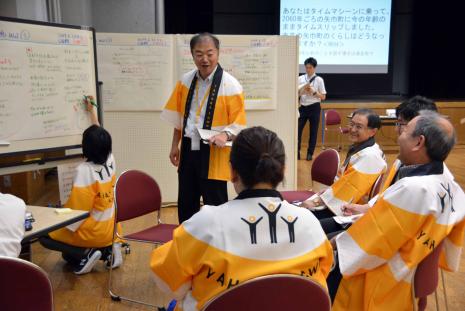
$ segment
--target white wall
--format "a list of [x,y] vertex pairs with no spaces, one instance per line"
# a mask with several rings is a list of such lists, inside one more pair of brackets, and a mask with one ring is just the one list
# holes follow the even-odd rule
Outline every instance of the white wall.
[[46,0],[37,0],[33,1],[27,0],[16,0],[17,18],[28,19],[42,21],[48,21],[47,15],[47,11]]
[[92,26],[92,11],[91,0],[61,0],[60,6],[62,23],[72,25],[83,25]]
[[92,1],[91,4],[93,26],[97,32],[130,33],[155,33],[155,0],[107,0],[103,1]]
[[16,1],[14,0],[1,0],[0,3],[0,16],[11,17],[15,17],[17,16],[16,7]]

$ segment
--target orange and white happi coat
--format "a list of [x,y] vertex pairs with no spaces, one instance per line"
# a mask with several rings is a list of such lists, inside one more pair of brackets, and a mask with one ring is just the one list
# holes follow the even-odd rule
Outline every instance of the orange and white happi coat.
[[342,205],[349,203],[364,203],[378,177],[386,171],[387,166],[384,154],[378,145],[373,140],[373,144],[351,155],[348,163],[342,165],[334,182],[320,197],[325,204],[334,210],[342,207]]
[[[231,75],[225,71],[218,65],[211,77],[217,70],[222,70],[222,75],[221,82],[216,95],[210,94],[206,99],[206,103],[201,111],[202,115],[208,111],[211,98],[209,96],[216,96],[216,100],[214,103],[213,116],[211,120],[207,118],[212,130],[221,131],[227,131],[236,136],[246,125],[245,107],[243,89],[239,82]],[[180,81],[177,82],[176,86],[164,108],[161,114],[161,118],[170,123],[177,129],[182,131],[184,136],[184,124],[188,95],[194,79],[198,84],[197,74],[198,70],[195,69],[183,75]],[[213,145],[211,145],[208,164],[208,172],[205,172],[206,178],[210,179],[227,181],[230,180],[229,158],[231,148],[219,148]]]
[[413,275],[418,264],[442,242],[444,247],[440,256],[440,267],[450,271],[457,270],[463,243],[465,227],[465,195],[460,187],[445,170],[442,162],[435,162],[415,168],[407,177],[402,178],[382,193],[367,213],[336,239],[340,270],[344,277],[340,284],[332,310],[413,310],[411,291]]
[[49,234],[52,239],[71,245],[81,247],[105,247],[112,244],[115,212],[114,201],[114,187],[116,179],[115,174],[116,170],[114,157],[111,153],[104,165],[96,164],[92,162],[83,162],[76,168],[76,172],[70,196],[64,207],[79,210],[90,211],[90,216],[86,219],[76,224],[54,231]]
[[272,190],[245,190],[235,199],[219,206],[204,206],[201,210],[175,230],[173,240],[154,250],[150,262],[158,286],[178,299],[177,310],[199,310],[213,297],[231,287],[258,276],[282,273],[301,275],[314,280],[326,288],[326,279],[333,261],[332,249],[318,221],[309,210],[294,206],[281,199],[279,192]]

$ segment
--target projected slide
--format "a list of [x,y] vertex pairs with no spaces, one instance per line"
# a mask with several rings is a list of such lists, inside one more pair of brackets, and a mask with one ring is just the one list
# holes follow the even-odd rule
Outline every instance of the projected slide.
[[391,24],[391,0],[282,0],[280,10],[280,35],[296,35],[300,36],[299,63],[302,64],[307,57],[315,57],[318,62],[318,72],[323,73],[387,73],[388,69],[390,24]]

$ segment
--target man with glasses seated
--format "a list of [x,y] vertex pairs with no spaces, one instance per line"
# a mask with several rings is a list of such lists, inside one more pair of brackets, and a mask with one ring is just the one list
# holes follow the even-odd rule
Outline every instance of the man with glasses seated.
[[[352,203],[366,203],[366,198],[378,177],[386,171],[387,166],[383,152],[375,141],[374,137],[381,126],[381,122],[379,116],[373,111],[369,109],[358,109],[353,112],[349,126],[349,140],[353,143],[350,147],[333,185],[322,193],[303,202],[301,206],[312,209],[318,206],[326,206],[333,210],[341,209],[345,204]],[[328,218],[332,219],[331,222],[336,226],[339,224],[331,217],[335,215],[327,209],[314,212],[318,219]]]
[[[433,100],[419,95],[417,95],[401,103],[396,109],[396,114],[397,120],[396,125],[396,129],[399,136],[403,131],[407,123],[417,116],[418,116],[421,110],[427,110],[437,112],[438,110]],[[390,186],[397,181],[400,177],[398,173],[400,169],[403,165],[399,159],[396,159],[389,169],[379,193],[381,193]],[[357,204],[351,203],[344,205],[343,209],[344,211],[344,215],[350,216],[356,214],[364,214],[376,201],[378,196],[376,196],[366,204]],[[444,163],[444,172],[453,179],[454,178]],[[322,228],[326,228],[324,224]]]
[[[465,222],[465,210],[463,206],[465,194],[458,184],[445,172],[443,164],[456,142],[456,135],[453,125],[445,118],[432,111],[421,111],[420,115],[411,120],[399,135],[398,142],[400,150],[399,157],[403,165],[399,172],[397,181],[383,192],[372,208],[346,231],[333,240],[333,247],[337,248],[339,261],[332,273],[328,282],[332,295],[336,294],[332,310],[413,310],[412,299],[412,278],[418,265],[441,244],[443,245],[439,259],[439,268],[454,272],[459,268],[460,256],[464,240]],[[339,271],[343,276],[342,282]]]

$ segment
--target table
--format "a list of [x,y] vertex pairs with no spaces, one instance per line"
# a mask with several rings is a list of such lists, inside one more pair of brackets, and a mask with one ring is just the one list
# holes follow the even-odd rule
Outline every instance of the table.
[[49,233],[50,232],[63,227],[84,219],[89,216],[89,212],[80,210],[72,210],[69,213],[59,214],[55,212],[55,208],[51,208],[39,206],[32,206],[28,205],[26,208],[28,212],[31,212],[35,220],[32,225],[33,225],[33,229],[29,231],[26,231],[24,237],[22,241],[23,244],[32,242],[36,239]]
[[28,212],[31,212],[35,221],[32,223],[33,229],[29,231],[25,231],[25,234],[21,243],[22,247],[21,253],[19,257],[26,260],[31,261],[31,243],[35,242],[39,238],[46,235],[50,232],[87,218],[90,215],[88,211],[76,210],[71,210],[69,213],[59,214],[55,212],[55,208],[44,207],[40,206],[32,206],[28,205],[26,208]]

